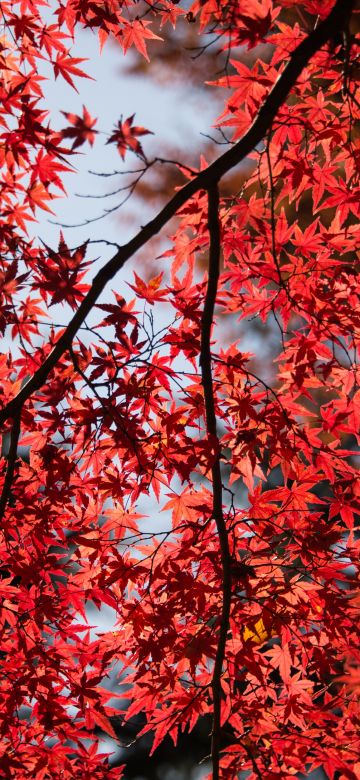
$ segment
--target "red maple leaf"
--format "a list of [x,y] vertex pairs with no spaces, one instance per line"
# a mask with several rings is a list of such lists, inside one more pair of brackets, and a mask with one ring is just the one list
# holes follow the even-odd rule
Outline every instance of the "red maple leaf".
[[137,137],[149,134],[152,134],[152,132],[140,126],[132,126],[135,114],[123,121],[120,119],[114,131],[106,143],[115,143],[120,154],[123,160],[125,157],[126,151],[131,150],[135,152],[139,156],[145,160],[145,156],[142,147]]
[[81,116],[73,113],[63,112],[63,114],[73,127],[67,127],[61,130],[61,136],[64,138],[73,138],[72,150],[80,146],[87,141],[92,146],[94,143],[97,130],[94,130],[94,127],[97,122],[97,119],[92,117],[85,106],[83,104],[83,115]]
[[66,55],[66,53],[59,52],[53,64],[55,79],[60,75],[78,92],[78,90],[73,81],[72,76],[91,79],[92,77],[79,68],[77,64],[88,61],[84,58],[76,58]]

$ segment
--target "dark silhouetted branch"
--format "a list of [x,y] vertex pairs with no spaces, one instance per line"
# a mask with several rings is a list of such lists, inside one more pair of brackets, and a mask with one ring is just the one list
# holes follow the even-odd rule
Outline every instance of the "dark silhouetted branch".
[[17,451],[20,432],[20,420],[21,412],[20,408],[15,415],[10,435],[10,444],[7,459],[7,466],[2,490],[0,498],[0,521],[2,520],[11,494],[11,490],[14,476],[15,465],[17,458]]
[[221,727],[221,680],[226,648],[226,641],[229,628],[229,621],[231,601],[231,561],[226,524],[222,506],[222,483],[220,463],[220,454],[217,437],[217,430],[214,391],[212,373],[211,344],[211,334],[219,277],[221,240],[219,214],[219,193],[217,184],[211,187],[208,192],[208,226],[210,238],[208,281],[201,325],[201,344],[200,363],[205,405],[207,436],[217,442],[217,453],[211,470],[213,503],[212,510],[212,515],[216,525],[219,540],[221,555],[221,613],[219,633],[212,679],[213,711],[211,752],[213,780],[218,780],[219,774]]

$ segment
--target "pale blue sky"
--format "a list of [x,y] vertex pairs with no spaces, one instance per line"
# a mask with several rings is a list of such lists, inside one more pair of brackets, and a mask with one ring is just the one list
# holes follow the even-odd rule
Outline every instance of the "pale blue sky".
[[[178,151],[178,159],[186,163],[189,159],[188,153],[193,146],[199,146],[200,133],[211,133],[211,125],[216,118],[218,104],[213,102],[210,87],[208,96],[186,84],[157,84],[149,78],[124,74],[124,56],[120,48],[109,41],[100,55],[97,36],[88,31],[82,31],[73,49],[73,56],[89,58],[89,62],[83,65],[85,70],[97,80],[77,79],[76,84],[79,94],[72,90],[60,76],[55,83],[52,78],[44,87],[46,103],[60,128],[67,122],[60,112],[63,110],[81,114],[83,102],[91,114],[98,117],[97,128],[106,134],[98,136],[92,150],[88,143],[79,149],[82,154],[74,155],[73,162],[78,172],[64,176],[69,196],[58,200],[52,206],[58,220],[67,224],[73,224],[98,215],[105,207],[115,205],[117,198],[96,201],[74,197],[74,193],[97,194],[108,192],[119,186],[120,178],[100,179],[88,174],[88,169],[103,172],[138,167],[138,159],[129,153],[124,166],[114,144],[106,146],[106,137],[123,114],[124,118],[136,113],[135,123],[153,131],[156,135],[143,137],[142,142],[148,156],[162,154],[164,141],[171,142]],[[122,218],[121,211],[111,217],[81,228],[66,231],[66,236],[70,244],[75,245],[90,237],[94,239],[106,238],[123,244],[133,233]],[[59,228],[49,223],[47,213],[38,212],[39,223],[35,232],[48,243],[57,242]],[[144,213],[140,208],[138,216],[139,226],[144,222]],[[151,40],[148,51],[151,57]],[[126,62],[132,54],[128,52]]]

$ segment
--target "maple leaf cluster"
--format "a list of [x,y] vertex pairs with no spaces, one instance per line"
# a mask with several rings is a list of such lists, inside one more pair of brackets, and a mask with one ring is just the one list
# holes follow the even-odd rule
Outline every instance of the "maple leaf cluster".
[[[99,733],[118,743],[122,724],[141,714],[143,726],[137,736],[150,732],[154,751],[168,733],[174,741],[205,717],[212,719],[212,780],[232,780],[245,771],[249,779],[289,778],[321,767],[330,780],[359,778],[359,544],[360,486],[356,465],[360,419],[358,238],[359,234],[357,18],[354,2],[303,0],[238,1],[196,0],[186,12],[178,2],[55,0],[50,13],[41,0],[4,0],[1,9],[4,28],[0,46],[0,292],[1,296],[0,417],[3,439],[0,480],[1,560],[0,575],[0,776],[12,780],[62,780],[119,778],[127,771],[99,749]],[[78,90],[86,64],[72,53],[83,27],[97,32],[101,46],[112,36],[126,53],[132,46],[148,59],[155,28],[193,22],[200,35],[212,34],[229,55],[228,71],[215,82],[225,93],[225,106],[215,125],[230,136],[230,147],[209,167],[203,159],[198,172],[180,168],[187,180],[160,213],[91,278],[87,244],[72,249],[61,233],[57,250],[29,238],[26,224],[64,192],[63,178],[78,147],[98,141],[91,105],[80,114],[64,111],[68,125],[60,131],[47,108],[41,84],[48,72]],[[124,289],[99,300],[105,286],[130,257],[175,216],[173,236],[160,261],[165,271],[152,270],[152,255]],[[138,138],[149,133],[131,117],[120,121],[108,139],[122,157],[130,150],[150,166]],[[220,178],[246,157],[246,174],[241,191],[223,196]],[[271,333],[271,353],[250,354],[242,339],[256,324],[259,333]],[[100,629],[90,618],[105,605],[113,611],[114,627]],[[158,501],[159,513],[145,519],[143,504],[150,494]],[[167,326],[157,328],[153,313],[158,308],[172,314]],[[52,305],[65,307],[67,325],[53,323]]]

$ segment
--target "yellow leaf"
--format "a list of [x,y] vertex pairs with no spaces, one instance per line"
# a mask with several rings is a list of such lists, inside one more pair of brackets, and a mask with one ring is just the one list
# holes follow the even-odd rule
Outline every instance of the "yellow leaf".
[[243,640],[246,641],[251,640],[255,644],[261,644],[267,640],[270,635],[265,627],[262,617],[254,625],[253,630],[246,626],[243,635]]

